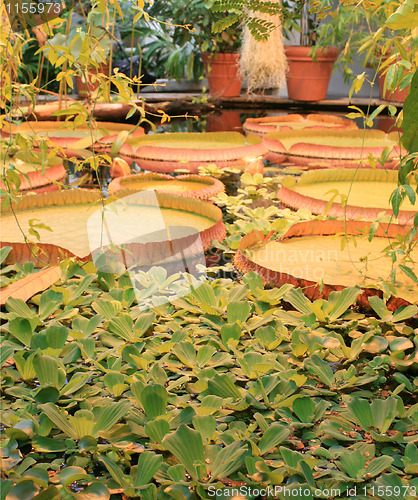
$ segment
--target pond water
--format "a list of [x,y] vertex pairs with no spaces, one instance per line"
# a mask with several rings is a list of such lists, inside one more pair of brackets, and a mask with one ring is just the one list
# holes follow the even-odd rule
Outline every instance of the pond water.
[[[347,113],[334,111],[326,112],[320,112],[307,110],[301,111],[300,109],[290,112],[277,109],[264,109],[260,110],[250,109],[221,109],[202,116],[197,120],[192,117],[184,118],[175,118],[164,124],[157,127],[157,133],[168,132],[206,132],[237,131],[243,133],[242,125],[247,118],[256,118],[272,116],[282,116],[295,113],[302,114],[308,114],[312,113],[321,114],[329,114],[340,117],[346,117]],[[387,116],[380,116],[374,120],[373,127],[383,131],[388,132],[392,130],[396,120]],[[361,117],[354,120],[359,128],[363,128],[363,121]]]

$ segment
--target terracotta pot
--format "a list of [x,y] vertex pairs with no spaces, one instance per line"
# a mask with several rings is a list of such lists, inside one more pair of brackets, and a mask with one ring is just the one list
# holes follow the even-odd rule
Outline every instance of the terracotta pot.
[[201,54],[201,58],[204,64],[206,77],[207,77],[210,94],[215,97],[236,97],[240,95],[242,84],[242,79],[239,75],[239,53],[222,53],[214,54],[205,52]]
[[339,49],[335,47],[317,50],[317,58],[313,61],[312,56],[308,55],[313,47],[295,46],[285,46],[285,50],[288,61],[289,67],[287,78],[287,86],[289,99],[300,101],[318,101],[326,98],[333,65],[337,58],[339,53]]
[[[75,81],[78,94],[81,97],[86,97],[94,92],[99,86],[98,81],[95,81],[94,84],[88,76],[87,81],[82,80],[81,76],[76,76]],[[105,64],[101,64],[98,68],[90,68],[89,75],[96,75],[100,73],[107,75],[109,75],[109,63]]]
[[[403,90],[399,90],[399,88],[392,90],[388,89],[384,90],[384,86],[387,73],[390,67],[390,65],[382,71],[378,72],[378,77],[380,97],[382,100],[400,102],[404,102],[408,94],[409,90],[409,86]],[[386,59],[383,57],[382,62]]]

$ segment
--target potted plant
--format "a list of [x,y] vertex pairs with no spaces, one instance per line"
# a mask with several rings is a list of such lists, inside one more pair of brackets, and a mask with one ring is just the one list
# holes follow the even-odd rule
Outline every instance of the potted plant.
[[[385,25],[386,20],[391,16],[400,4],[393,0],[375,0],[366,4],[355,0],[340,0],[340,4],[330,18],[320,24],[317,29],[317,36],[320,45],[333,44],[339,46],[341,50],[336,63],[344,76],[345,81],[352,81],[355,75],[352,68],[355,61],[365,68],[372,68],[376,69],[381,99],[389,101],[403,101],[407,94],[411,78],[410,70],[417,66],[414,62],[418,48],[418,41],[416,37],[405,37],[401,39],[395,36],[393,31]],[[356,85],[360,81],[356,79]]]
[[324,39],[320,34],[320,26],[322,18],[331,10],[330,2],[326,0],[315,2],[315,7],[311,6],[314,2],[307,0],[295,2],[283,1],[283,20],[285,32],[293,34],[299,31],[299,45],[284,45],[288,63],[287,85],[288,91],[288,97],[293,100],[302,101],[318,101],[326,98],[332,70],[339,54],[339,49],[335,44],[335,40]]
[[[142,56],[145,64],[150,67],[160,78],[166,76],[180,80],[193,78],[196,82],[206,76],[208,80],[209,90],[212,95],[229,97],[239,95],[241,89],[242,81],[237,75],[238,49],[241,43],[240,34],[241,29],[237,26],[224,27],[215,33],[212,28],[225,17],[225,5],[217,12],[210,11],[215,0],[178,0],[174,3],[170,0],[161,0],[154,3],[147,8],[149,21],[142,20],[135,28],[139,35]],[[225,66],[227,69],[224,77],[220,76],[219,71],[224,71]]]
[[416,56],[418,49],[418,39],[414,37],[399,37],[385,25],[385,21],[394,13],[399,3],[392,0],[375,0],[373,7],[373,14],[370,18],[370,29],[361,31],[359,35],[359,42],[358,52],[364,65],[376,68],[381,100],[403,102],[407,95],[412,76],[412,71],[416,65]]
[[[267,39],[276,27],[273,23],[263,18],[266,13],[272,16],[279,15],[285,36],[290,39],[295,39],[295,33],[299,34],[300,39],[297,45],[286,45],[285,49],[289,67],[287,77],[288,94],[290,99],[305,101],[316,101],[326,98],[328,86],[333,65],[339,54],[339,48],[344,38],[344,25],[336,22],[336,31],[322,31],[320,28],[325,17],[330,14],[330,21],[337,19],[344,6],[339,6],[334,10],[334,3],[330,0],[319,0],[311,3],[310,0],[261,2],[257,0],[228,0],[228,7],[229,17],[217,23],[221,26],[226,26],[243,21],[255,37],[260,40]],[[217,4],[222,5],[225,0],[215,0]],[[234,13],[233,9],[237,10],[238,14]]]
[[227,10],[209,10],[213,4],[212,0],[208,4],[207,0],[193,0],[188,3],[186,20],[193,28],[192,35],[194,42],[200,49],[210,94],[216,97],[235,97],[239,95],[242,87],[242,79],[239,73],[239,49],[241,42],[240,34],[241,30],[239,25],[226,26],[220,32],[213,29],[214,25],[226,17]]

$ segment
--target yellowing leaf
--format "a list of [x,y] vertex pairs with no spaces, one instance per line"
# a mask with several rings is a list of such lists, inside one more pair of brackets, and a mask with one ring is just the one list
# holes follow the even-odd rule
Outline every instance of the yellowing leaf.
[[4,305],[9,297],[19,298],[25,301],[37,293],[46,289],[61,278],[61,270],[59,266],[52,266],[54,267],[49,267],[40,271],[29,275],[6,287],[1,290],[1,295],[0,304]]

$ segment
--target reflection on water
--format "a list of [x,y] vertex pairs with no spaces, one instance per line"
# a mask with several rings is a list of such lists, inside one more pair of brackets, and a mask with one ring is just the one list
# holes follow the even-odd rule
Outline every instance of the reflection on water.
[[[176,118],[156,127],[157,133],[170,132],[207,132],[234,131],[243,132],[242,126],[247,118],[257,118],[273,116],[283,116],[296,113],[301,114],[311,114],[313,111],[306,110],[302,113],[300,109],[293,112],[283,111],[276,109],[251,110],[247,109],[222,109],[200,117],[197,121],[194,117],[180,118]],[[373,122],[373,127],[383,131],[388,132],[395,130],[395,120],[388,116],[380,115]],[[349,111],[346,112],[315,112],[318,114],[331,114],[340,117],[346,117]],[[363,120],[361,117],[354,120],[359,128],[363,128]]]

